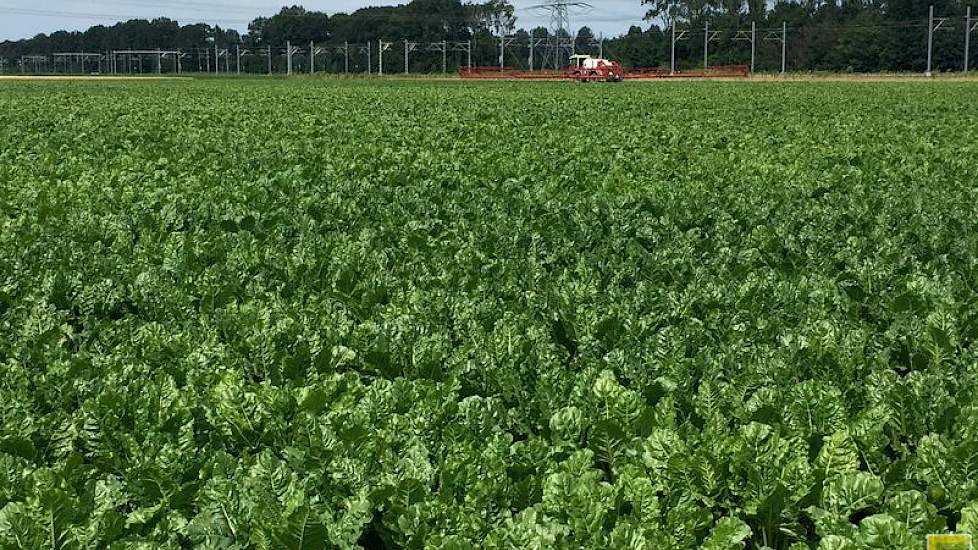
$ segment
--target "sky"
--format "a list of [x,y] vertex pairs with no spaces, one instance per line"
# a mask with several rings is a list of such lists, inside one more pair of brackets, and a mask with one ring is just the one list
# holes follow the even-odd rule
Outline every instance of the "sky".
[[[183,24],[202,22],[245,31],[249,21],[258,16],[275,14],[283,4],[300,4],[309,9],[328,13],[349,12],[365,6],[406,3],[407,0],[244,0],[84,0],[0,0],[0,41],[28,38],[40,33],[50,33],[57,30],[84,30],[96,24],[111,25],[118,21],[135,18],[169,17]],[[574,30],[584,25],[590,26],[594,32],[612,36],[626,32],[630,25],[642,25],[642,16],[645,11],[640,0],[589,0],[593,8],[584,12],[571,12],[571,26]],[[517,9],[518,26],[526,28],[549,25],[549,17],[529,8],[547,0],[511,0]]]

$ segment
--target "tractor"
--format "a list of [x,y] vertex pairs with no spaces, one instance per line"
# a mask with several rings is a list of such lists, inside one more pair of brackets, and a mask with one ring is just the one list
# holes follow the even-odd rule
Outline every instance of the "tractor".
[[589,55],[574,55],[570,57],[570,66],[565,73],[566,77],[575,79],[581,82],[585,83],[593,81],[616,82],[620,82],[624,80],[624,72],[620,63],[601,58],[593,57]]

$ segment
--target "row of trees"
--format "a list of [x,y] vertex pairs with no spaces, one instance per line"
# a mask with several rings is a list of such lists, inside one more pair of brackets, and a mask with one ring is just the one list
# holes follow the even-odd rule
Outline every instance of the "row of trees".
[[58,31],[51,34],[40,34],[30,39],[0,42],[0,56],[13,57],[23,55],[86,51],[96,52],[117,49],[187,49],[208,47],[214,44],[261,48],[267,45],[280,46],[289,41],[296,44],[349,41],[353,43],[379,40],[467,40],[474,37],[507,34],[515,29],[514,7],[506,0],[490,0],[480,3],[464,3],[459,0],[412,0],[409,4],[392,7],[368,7],[349,14],[337,13],[332,16],[298,6],[284,7],[273,17],[258,17],[249,24],[247,33],[204,24],[180,25],[171,19],[133,20],[109,26],[97,25],[83,32]]
[[[750,59],[750,44],[742,33],[754,23],[758,29],[755,45],[758,71],[780,69],[782,24],[787,26],[787,58],[789,70],[874,71],[922,71],[926,63],[927,3],[921,0],[780,0],[771,6],[764,0],[637,0],[648,6],[648,28],[631,27],[626,33],[603,41],[601,47],[588,26],[580,28],[573,42],[569,36],[561,40],[580,51],[597,53],[602,47],[606,55],[632,67],[669,65],[673,24],[680,31],[676,49],[681,68],[702,64],[706,26],[710,26],[710,64],[744,64]],[[405,40],[425,45],[443,41],[473,43],[473,62],[480,65],[498,64],[500,35],[516,38],[508,46],[505,64],[518,67],[528,66],[530,36],[549,41],[547,28],[518,29],[514,7],[506,0],[466,3],[459,0],[415,0],[397,7],[375,7],[331,15],[295,6],[284,8],[275,16],[253,19],[245,33],[202,24],[183,25],[168,19],[134,20],[110,26],[95,26],[83,32],[57,32],[20,41],[0,43],[0,56],[10,59],[26,55],[62,52],[98,52],[121,49],[178,49],[189,51],[239,46],[255,53],[269,46],[275,50],[273,63],[280,66],[279,53],[288,40],[294,45],[327,44],[376,45],[380,38],[398,45]],[[963,66],[964,17],[967,0],[934,0],[936,14],[949,19],[935,35],[934,64],[935,70],[957,70]],[[411,55],[412,72],[441,70],[442,54],[423,47]],[[344,63],[333,47],[319,61],[322,70],[342,70]],[[351,70],[366,70],[365,52],[351,47]],[[246,71],[264,71],[268,62],[252,54],[245,59]],[[385,60],[391,72],[402,70],[403,58],[396,51]],[[450,71],[467,62],[467,56],[454,50],[449,57]],[[542,47],[535,52],[538,68],[546,51]],[[300,69],[308,64],[298,58],[295,66]]]
[[[781,46],[779,41],[782,25],[787,27],[787,59],[789,70],[813,70],[862,72],[885,71],[922,71],[926,66],[928,19],[929,6],[933,5],[936,17],[948,19],[934,35],[934,67],[938,70],[960,70],[963,66],[966,14],[968,6],[972,6],[973,17],[978,16],[978,0],[780,0],[772,4],[762,0],[641,0],[648,8],[647,19],[658,24],[651,31],[668,30],[673,23],[680,29],[693,29],[688,38],[678,44],[679,55],[691,64],[702,58],[705,26],[723,32],[709,46],[717,63],[742,63],[749,58],[749,43],[736,39],[736,30],[746,30],[753,21],[760,30],[757,40],[758,67],[772,69],[780,67]],[[642,56],[640,29],[633,29],[626,40],[629,52]],[[663,32],[657,32],[661,40],[659,58],[668,57],[670,41]],[[972,48],[971,67],[978,57]],[[972,31],[973,44],[978,33]]]

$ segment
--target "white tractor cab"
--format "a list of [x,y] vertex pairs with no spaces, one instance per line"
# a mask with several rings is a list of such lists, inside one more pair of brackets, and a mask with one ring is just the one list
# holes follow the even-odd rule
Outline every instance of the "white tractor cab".
[[617,62],[595,57],[588,55],[577,54],[570,57],[570,67],[568,70],[568,76],[576,79],[582,82],[588,82],[593,80],[597,80],[611,82],[620,82],[624,79],[624,75],[621,65]]

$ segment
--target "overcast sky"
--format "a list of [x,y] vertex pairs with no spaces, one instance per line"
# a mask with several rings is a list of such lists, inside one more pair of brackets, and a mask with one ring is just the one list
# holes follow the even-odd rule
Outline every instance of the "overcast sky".
[[[239,2],[234,0],[0,0],[0,40],[27,38],[43,32],[48,33],[58,30],[83,30],[97,24],[110,25],[120,20],[164,16],[178,21],[182,24],[202,22],[245,31],[248,21],[259,15],[272,15],[284,4],[300,4],[308,9],[324,11],[328,13],[348,12],[364,6],[404,3],[408,0],[244,0]],[[587,23],[595,32],[610,36],[624,33],[631,24],[640,24],[644,10],[640,0],[589,0],[594,8],[584,13],[572,13],[571,26],[575,29]],[[548,17],[528,8],[546,0],[511,0],[517,8],[518,26],[526,27],[548,24]]]

